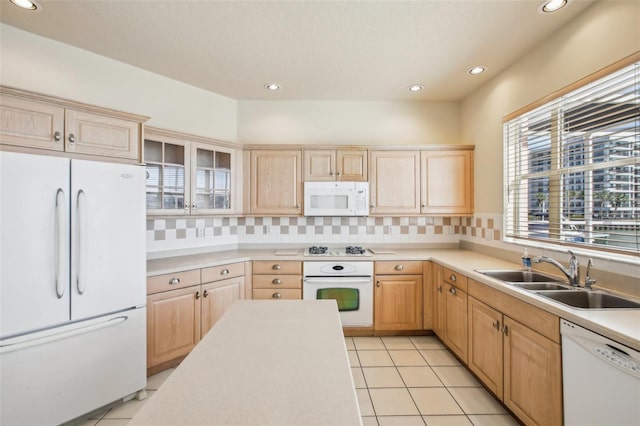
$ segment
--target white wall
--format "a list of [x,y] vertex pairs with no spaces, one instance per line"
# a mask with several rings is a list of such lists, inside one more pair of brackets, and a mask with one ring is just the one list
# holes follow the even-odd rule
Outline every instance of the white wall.
[[478,213],[502,213],[502,121],[503,117],[580,79],[640,50],[640,1],[615,1],[601,1],[592,6],[534,50],[464,100],[461,107],[462,143],[475,145],[475,186],[476,190],[475,208]]
[[26,32],[4,24],[0,24],[0,83],[9,86],[151,117],[147,125],[204,136],[232,142],[237,141],[237,102],[232,99],[210,92],[80,49]]
[[434,144],[460,144],[459,102],[436,102],[432,103],[400,102],[314,101],[240,101],[238,111],[238,140],[243,143],[254,144],[283,143],[288,144],[367,145],[411,145]]

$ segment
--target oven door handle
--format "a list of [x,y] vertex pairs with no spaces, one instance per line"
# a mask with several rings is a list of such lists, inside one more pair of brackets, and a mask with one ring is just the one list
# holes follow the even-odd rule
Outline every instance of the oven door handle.
[[372,278],[358,278],[336,277],[327,277],[325,278],[305,278],[304,281],[305,283],[314,284],[321,284],[334,283],[338,282],[341,284],[345,284],[368,283],[372,283]]

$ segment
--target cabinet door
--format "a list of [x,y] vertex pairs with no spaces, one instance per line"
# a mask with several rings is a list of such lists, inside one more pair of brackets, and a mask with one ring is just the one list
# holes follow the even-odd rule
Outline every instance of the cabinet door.
[[425,214],[473,214],[473,151],[422,151],[421,156],[421,212]]
[[235,162],[235,150],[216,147],[201,143],[191,142],[191,214],[200,214],[230,213],[232,209],[232,200],[232,193],[238,188],[233,188],[233,166]]
[[109,117],[80,110],[66,109],[65,114],[65,127],[66,131],[65,142],[66,151],[84,154],[113,157],[136,160],[140,160],[140,124],[134,121],[130,121],[117,118]]
[[237,277],[202,285],[202,302],[201,333],[203,337],[206,334],[230,307],[235,301],[244,299],[244,277]]
[[336,180],[336,150],[304,150],[304,181],[332,181]]
[[503,349],[502,314],[470,296],[468,302],[468,367],[482,380],[485,385],[501,399],[503,394]]
[[504,403],[526,424],[549,425],[562,425],[562,389],[561,346],[506,316],[504,316]]
[[295,150],[253,150],[251,154],[251,177],[250,202],[252,214],[300,215],[302,211],[302,182],[301,151]]
[[419,151],[371,151],[371,168],[370,193],[371,207],[370,211],[372,215],[395,214],[420,214],[420,155]]
[[190,173],[190,145],[189,141],[157,135],[149,131],[146,135],[144,143],[144,157],[146,164],[146,201],[147,213],[164,215],[189,214],[191,210]]
[[200,340],[201,332],[201,301],[200,285],[189,288],[170,291],[153,295],[147,297],[147,369],[164,362],[187,355]]
[[444,340],[455,354],[466,363],[467,357],[467,294],[445,282],[443,289],[445,293],[444,326]]
[[376,277],[375,298],[374,326],[376,330],[417,330],[422,329],[422,275],[401,275],[389,276],[385,275]]
[[336,171],[337,179],[343,181],[362,181],[366,182],[368,178],[368,154],[367,150],[336,150]]
[[5,144],[60,151],[64,151],[64,108],[46,103],[26,100],[2,94],[0,98],[0,143]]
[[443,276],[443,266],[434,263],[433,268],[433,304],[434,311],[433,316],[433,330],[435,334],[444,340],[444,300],[445,298]]
[[434,315],[435,311],[434,306],[434,288],[433,263],[430,261],[424,261],[423,264],[423,329],[428,330],[433,330],[434,326]]

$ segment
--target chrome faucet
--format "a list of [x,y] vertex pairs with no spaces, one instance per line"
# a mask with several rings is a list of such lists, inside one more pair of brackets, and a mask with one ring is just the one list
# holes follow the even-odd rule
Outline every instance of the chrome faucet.
[[533,263],[537,263],[544,262],[549,263],[555,266],[566,276],[569,281],[569,285],[577,287],[579,286],[579,264],[578,260],[573,252],[570,249],[568,252],[571,256],[569,263],[569,268],[568,270],[555,260],[549,257],[543,256],[538,256],[533,258]]
[[587,270],[585,278],[585,283],[584,287],[588,289],[591,289],[593,284],[594,284],[598,281],[597,280],[592,278],[590,274],[591,269],[593,266],[593,262],[591,258],[589,258],[588,261],[587,266]]

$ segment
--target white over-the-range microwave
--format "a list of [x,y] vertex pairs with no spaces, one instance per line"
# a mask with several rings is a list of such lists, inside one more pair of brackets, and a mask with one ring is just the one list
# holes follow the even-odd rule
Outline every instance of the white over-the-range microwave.
[[367,216],[369,213],[369,182],[304,182],[304,216]]

